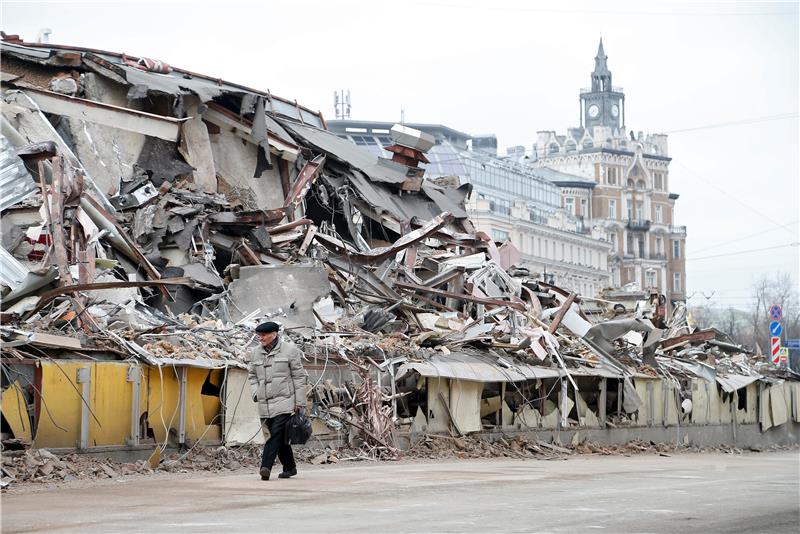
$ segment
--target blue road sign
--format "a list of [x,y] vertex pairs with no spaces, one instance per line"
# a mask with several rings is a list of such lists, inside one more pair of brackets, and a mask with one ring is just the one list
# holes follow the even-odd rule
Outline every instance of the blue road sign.
[[784,346],[791,349],[800,349],[800,339],[787,339]]
[[776,304],[771,307],[769,311],[770,318],[774,321],[780,321],[782,317],[782,307]]
[[782,331],[782,326],[780,322],[774,321],[772,323],[771,321],[769,328],[770,328],[771,336],[773,336],[777,337],[781,335]]

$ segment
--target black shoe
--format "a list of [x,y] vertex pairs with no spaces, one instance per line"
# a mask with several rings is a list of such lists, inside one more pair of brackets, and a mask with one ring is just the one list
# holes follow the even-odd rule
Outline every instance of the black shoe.
[[263,467],[260,470],[259,474],[260,474],[262,480],[269,480],[270,476],[270,469]]
[[298,469],[294,468],[288,471],[284,471],[279,474],[279,478],[289,478],[293,476],[297,475],[297,470]]

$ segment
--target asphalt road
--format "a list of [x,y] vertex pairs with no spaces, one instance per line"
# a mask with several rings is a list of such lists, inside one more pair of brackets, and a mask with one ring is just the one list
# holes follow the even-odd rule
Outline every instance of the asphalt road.
[[2,532],[168,532],[217,533],[250,532],[591,532],[739,532],[800,533],[800,457],[794,452],[733,455],[715,453],[660,456],[609,457],[581,456],[562,461],[511,460],[466,460],[429,463],[369,463],[303,468],[296,479],[261,481],[255,474],[235,474],[182,478],[122,479],[88,487],[52,489],[35,493],[5,494],[2,498]]

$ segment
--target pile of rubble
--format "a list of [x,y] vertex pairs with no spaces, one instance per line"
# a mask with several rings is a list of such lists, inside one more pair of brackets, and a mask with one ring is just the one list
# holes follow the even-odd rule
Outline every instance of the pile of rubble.
[[[393,159],[377,158],[327,131],[321,115],[275,95],[171,67],[162,62],[101,51],[23,42],[14,36],[3,36],[2,155],[2,306],[3,388],[14,393],[13,439],[23,434],[35,444],[41,420],[66,432],[78,432],[57,422],[49,404],[60,402],[26,366],[76,360],[98,365],[114,360],[159,371],[175,367],[209,369],[201,395],[219,397],[220,407],[193,439],[202,439],[213,425],[238,425],[228,382],[246,363],[254,323],[274,318],[305,353],[311,378],[309,401],[319,430],[330,431],[374,455],[396,457],[395,430],[453,432],[458,438],[492,425],[541,426],[550,416],[563,427],[593,423],[626,424],[644,403],[633,380],[659,377],[674,384],[685,416],[690,381],[698,377],[718,381],[726,391],[736,391],[765,376],[774,381],[797,378],[788,370],[779,370],[716,330],[694,331],[680,303],[669,315],[662,295],[652,295],[627,307],[616,300],[581,295],[545,282],[518,264],[512,243],[497,243],[473,227],[463,206],[471,187],[424,179],[425,153],[435,142],[429,135],[398,125],[391,130]],[[156,437],[187,446],[186,417],[174,416],[151,422],[164,400],[160,396],[132,417],[132,434],[107,438],[118,445]],[[620,389],[582,396],[580,382],[588,377],[617,379]],[[98,427],[103,416],[79,391],[80,378],[69,386]],[[186,375],[176,375],[181,407],[186,414]],[[518,446],[520,451],[554,452],[533,443]],[[224,426],[218,438],[228,443],[234,426]],[[215,383],[211,370],[224,370],[223,383]],[[81,448],[92,442],[82,425]],[[437,389],[438,379],[460,384]],[[220,459],[193,459],[219,467]],[[469,399],[469,414],[455,399]]]

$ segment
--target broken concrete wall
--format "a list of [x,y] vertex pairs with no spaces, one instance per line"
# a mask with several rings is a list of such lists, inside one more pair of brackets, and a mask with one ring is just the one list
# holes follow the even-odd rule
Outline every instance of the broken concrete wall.
[[216,173],[220,180],[224,182],[219,184],[219,189],[227,194],[233,199],[237,199],[243,202],[245,209],[275,209],[283,206],[285,197],[283,192],[278,165],[274,165],[272,169],[264,170],[260,178],[254,178],[258,150],[258,146],[246,140],[229,129],[220,128],[218,133],[210,133],[209,137]]
[[[66,119],[74,146],[74,151],[90,175],[104,193],[112,196],[120,192],[121,182],[130,180],[134,174],[133,164],[137,161],[147,138],[142,134],[102,125],[79,119]],[[132,109],[140,107],[134,102],[127,102],[127,88],[95,74],[87,73],[84,77],[84,86],[87,99]]]
[[330,284],[326,273],[320,262],[311,264],[276,266],[247,266],[241,268],[239,278],[230,284],[231,315],[235,321],[259,309],[260,316],[280,321],[287,328],[302,326],[314,327],[315,323],[312,306],[315,301],[330,294]]
[[187,163],[193,167],[192,177],[199,190],[208,193],[217,193],[217,179],[214,160],[209,133],[201,114],[200,100],[195,97],[184,97],[184,104],[188,119],[181,124],[181,137],[179,151],[183,156]]

